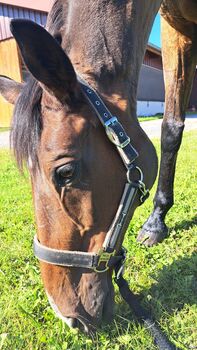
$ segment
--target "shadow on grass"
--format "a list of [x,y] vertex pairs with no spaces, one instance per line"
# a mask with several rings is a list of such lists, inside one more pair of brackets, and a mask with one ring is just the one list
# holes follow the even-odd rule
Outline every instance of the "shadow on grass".
[[[152,275],[155,281],[151,288],[143,290],[139,296],[145,307],[150,309],[157,319],[161,317],[164,310],[168,313],[172,314],[176,310],[181,310],[185,304],[192,305],[197,303],[197,253],[194,252],[191,256],[182,258],[175,260],[171,265],[165,266],[156,276]],[[125,312],[125,307],[123,303],[120,303],[119,311],[124,314]]]
[[175,230],[175,231],[178,230],[183,230],[181,229],[187,230],[197,225],[197,216],[195,216],[190,220],[184,220],[176,224],[174,224],[176,225],[172,227],[171,226],[170,231]]
[[192,305],[197,303],[197,297],[196,299],[197,291],[197,253],[193,253],[191,256],[182,258],[176,260],[170,265],[165,267],[161,270],[157,276],[153,276],[156,282],[151,288],[142,292],[145,297],[151,296],[151,300],[150,305],[154,314],[158,317],[162,316],[162,311],[167,311],[168,313],[172,313],[176,310],[181,310],[184,306],[184,304]]
[[[159,322],[163,316],[171,314],[172,315],[176,312],[184,308],[184,305],[193,305],[197,303],[197,253],[194,253],[190,256],[175,260],[171,265],[166,266],[156,274],[153,277],[155,281],[151,288],[144,289],[139,296],[141,303],[151,314],[156,321]],[[121,325],[122,331],[128,330],[128,323],[136,320],[133,314],[125,303],[121,301],[116,307],[116,321],[120,321]],[[185,345],[181,344],[185,347]]]

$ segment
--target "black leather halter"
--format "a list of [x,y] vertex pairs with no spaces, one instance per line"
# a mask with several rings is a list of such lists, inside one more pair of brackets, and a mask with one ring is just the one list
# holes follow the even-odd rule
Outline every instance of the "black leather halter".
[[[77,251],[72,251],[53,249],[43,245],[38,240],[36,235],[34,238],[34,252],[36,257],[40,260],[55,265],[71,267],[79,267],[91,269],[97,272],[105,272],[111,267],[118,265],[122,266],[126,257],[125,249],[122,248],[119,255],[116,254],[116,248],[118,240],[122,237],[123,231],[125,231],[125,225],[128,215],[129,210],[131,207],[138,191],[140,191],[140,201],[142,202],[148,197],[149,192],[145,187],[143,180],[143,174],[140,168],[133,163],[138,156],[138,153],[131,144],[130,140],[123,127],[116,117],[112,115],[94,89],[89,86],[82,78],[78,76],[78,80],[85,97],[94,110],[100,121],[104,127],[107,135],[111,142],[115,145],[126,168],[126,182],[119,206],[102,246],[98,253],[92,253]],[[131,179],[131,173],[133,170],[137,170],[139,174],[139,180],[134,182]]]
[[[113,266],[115,270],[115,281],[119,288],[120,293],[129,306],[132,310],[139,321],[144,323],[145,326],[154,338],[154,342],[160,350],[175,350],[175,346],[168,340],[152,317],[150,312],[147,312],[139,303],[138,297],[130,290],[128,284],[123,276],[126,253],[125,249],[122,247],[118,255],[116,255],[116,249],[118,240],[125,231],[125,225],[129,210],[134,201],[137,191],[140,191],[140,201],[142,202],[148,197],[149,192],[145,187],[143,180],[143,174],[140,168],[133,164],[138,155],[137,151],[131,145],[130,140],[121,124],[116,117],[113,117],[98,95],[85,81],[78,77],[84,95],[96,113],[102,124],[105,128],[107,135],[112,143],[115,144],[116,148],[120,155],[126,168],[126,175],[127,180],[118,209],[104,241],[102,247],[98,253],[92,253],[77,251],[71,251],[52,249],[41,244],[35,235],[34,242],[34,252],[38,259],[51,264],[70,267],[77,267],[91,269],[99,273],[106,271]],[[140,179],[132,183],[131,177],[131,173],[134,169],[138,170]]]

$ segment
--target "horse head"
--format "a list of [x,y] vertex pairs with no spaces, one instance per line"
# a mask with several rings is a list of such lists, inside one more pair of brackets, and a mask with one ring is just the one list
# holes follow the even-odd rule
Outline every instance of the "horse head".
[[[73,65],[59,44],[46,30],[30,21],[18,20],[12,22],[12,31],[21,51],[22,57],[33,77],[25,84],[20,84],[4,77],[1,78],[0,89],[5,98],[15,105],[12,136],[16,156],[21,166],[23,159],[27,161],[32,183],[38,239],[44,246],[60,250],[89,252],[90,253],[98,252],[101,247],[107,232],[118,207],[125,181],[125,173],[121,160],[106,136],[92,109],[85,99],[80,88]],[[41,262],[41,273],[47,295],[53,308],[59,316],[71,326],[83,326],[86,330],[99,324],[103,318],[110,320],[113,312],[113,288],[110,269],[102,274],[79,267],[64,267]]]

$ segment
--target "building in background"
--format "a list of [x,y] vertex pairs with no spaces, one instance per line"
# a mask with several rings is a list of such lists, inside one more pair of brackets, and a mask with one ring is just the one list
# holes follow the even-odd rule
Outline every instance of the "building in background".
[[[49,10],[51,1],[49,0],[42,1],[34,0],[10,0],[6,1],[1,1],[0,4],[0,74],[7,76],[20,82],[24,80],[26,72],[25,73],[25,68],[20,56],[15,40],[14,40],[10,31],[10,20],[13,18],[23,18],[32,20],[36,22],[41,25],[45,25],[47,16],[47,11]],[[13,107],[8,103],[0,96],[0,127],[9,126],[13,109]]]
[[[5,0],[0,2],[0,74],[5,75],[20,82],[26,78],[27,72],[21,58],[15,41],[12,37],[9,26],[10,20],[13,18],[23,18],[32,20],[39,24],[44,26],[46,22],[47,14],[52,4],[53,0]],[[151,44],[149,44],[147,48],[140,74],[138,89],[138,94],[137,111],[138,115],[153,115],[159,113],[163,113],[164,107],[164,88],[162,67],[161,50],[157,47]],[[8,103],[4,101],[2,97],[0,97],[0,127],[9,126],[13,107]],[[194,85],[189,106],[190,108],[195,107],[197,110],[197,73],[194,80]]]
[[[137,100],[137,116],[146,116],[158,114],[164,112],[165,98],[163,71],[161,52],[160,48],[150,43],[149,43],[146,51],[143,63],[140,74],[138,86]],[[194,79],[193,86],[188,107],[189,110],[197,110],[197,68],[196,73]]]
[[160,48],[156,47],[156,46],[149,43],[147,48],[141,69],[139,79],[138,85],[137,100],[137,116],[148,116],[158,114],[164,112],[164,104],[165,96],[163,75],[162,62],[161,52]]

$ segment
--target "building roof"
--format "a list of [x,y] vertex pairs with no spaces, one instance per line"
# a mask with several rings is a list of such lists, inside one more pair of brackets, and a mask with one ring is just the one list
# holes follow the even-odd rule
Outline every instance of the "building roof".
[[161,48],[149,42],[148,43],[147,47],[149,50],[150,51],[159,55],[160,57],[161,55]]
[[30,19],[31,20],[43,26],[46,24],[47,14],[47,12],[30,9],[4,4],[0,1],[0,41],[3,40],[7,39],[12,37],[12,34],[10,30],[10,20],[13,18],[17,19],[18,18]]
[[54,0],[2,0],[0,3],[4,4],[9,5],[20,7],[28,9],[30,9],[47,12],[49,11],[52,5],[53,1]]

